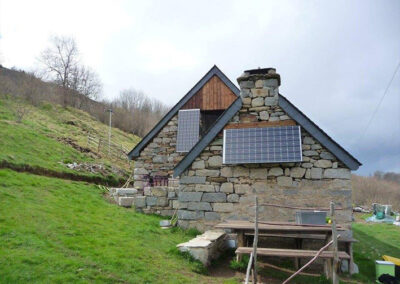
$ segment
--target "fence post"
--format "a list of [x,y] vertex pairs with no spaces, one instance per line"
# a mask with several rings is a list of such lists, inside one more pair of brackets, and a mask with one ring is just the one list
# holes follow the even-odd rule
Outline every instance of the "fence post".
[[333,284],[337,284],[339,283],[339,279],[337,274],[338,270],[339,259],[338,258],[338,243],[337,238],[338,238],[337,234],[336,223],[335,209],[335,205],[332,201],[330,204],[331,226],[332,224],[332,238],[333,244],[332,242],[333,252],[332,275],[332,282]]

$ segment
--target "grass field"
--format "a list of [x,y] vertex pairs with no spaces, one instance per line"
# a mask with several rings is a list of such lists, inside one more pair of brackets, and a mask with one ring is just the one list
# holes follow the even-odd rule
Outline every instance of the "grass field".
[[[54,171],[71,173],[76,171],[67,168],[63,163],[83,162],[90,163],[102,164],[109,168],[113,165],[129,172],[130,168],[128,161],[112,161],[108,158],[80,152],[62,141],[66,139],[71,139],[78,145],[85,148],[87,144],[87,134],[89,131],[97,133],[99,135],[107,134],[108,129],[106,125],[101,123],[86,113],[74,108],[64,108],[60,106],[50,104],[46,104],[36,107],[27,104],[24,106],[30,110],[24,117],[22,121],[18,123],[16,117],[16,109],[25,103],[15,101],[11,96],[6,99],[0,99],[0,144],[0,161],[5,161],[17,165],[28,165],[32,167],[38,167]],[[114,142],[122,145],[128,149],[132,148],[139,139],[138,137],[115,128],[112,130]],[[80,171],[79,174],[91,176],[96,174]]]
[[211,283],[217,280],[195,272],[201,268],[198,263],[190,261],[179,254],[175,246],[179,243],[193,238],[193,233],[179,230],[161,230],[158,224],[160,217],[135,213],[134,210],[118,207],[105,201],[103,193],[98,187],[80,182],[74,182],[22,173],[16,173],[10,170],[0,170],[0,282],[5,283],[80,283],[85,282],[128,283]]

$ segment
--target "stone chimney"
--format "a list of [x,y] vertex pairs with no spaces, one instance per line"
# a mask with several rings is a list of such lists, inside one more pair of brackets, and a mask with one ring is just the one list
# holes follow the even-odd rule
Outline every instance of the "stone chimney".
[[240,93],[243,103],[240,121],[243,122],[270,121],[279,120],[282,111],[280,109],[278,105],[280,80],[280,75],[276,73],[276,68],[260,68],[258,69],[246,70],[237,80],[240,86]]

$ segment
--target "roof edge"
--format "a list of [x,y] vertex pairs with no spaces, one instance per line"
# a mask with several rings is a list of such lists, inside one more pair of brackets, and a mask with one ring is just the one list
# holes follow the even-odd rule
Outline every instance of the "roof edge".
[[215,65],[195,84],[195,86],[172,108],[142,139],[128,154],[129,159],[133,159],[134,157],[138,157],[141,151],[159,132],[187,101],[197,93],[214,75],[218,76],[231,90],[235,95],[239,97],[240,91],[228,77]]
[[280,94],[279,95],[279,105],[287,114],[304,128],[311,135],[315,138],[351,170],[357,170],[362,164],[353,156],[335,141],[302,112],[290,102],[287,98]]
[[239,97],[228,107],[204,136],[201,140],[199,140],[196,144],[182,160],[178,164],[174,169],[174,173],[173,176],[176,177],[182,174],[192,163],[195,159],[204,149],[204,148],[208,146],[223,128],[237,112],[241,109],[242,105],[242,99]]

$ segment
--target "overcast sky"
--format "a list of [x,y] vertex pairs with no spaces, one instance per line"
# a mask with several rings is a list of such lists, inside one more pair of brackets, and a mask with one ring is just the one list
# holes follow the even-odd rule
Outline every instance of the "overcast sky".
[[370,120],[400,60],[400,1],[191,1],[34,1],[0,0],[0,60],[4,66],[31,70],[36,68],[36,58],[47,45],[50,35],[66,35],[75,37],[85,63],[98,72],[104,84],[104,95],[109,98],[116,96],[123,89],[133,87],[170,105],[176,103],[215,63],[234,83],[243,70],[260,67],[275,67],[282,78],[281,92],[323,129],[364,164],[357,173],[367,175],[376,170],[400,172],[400,71],[395,77],[377,113],[369,125]]

